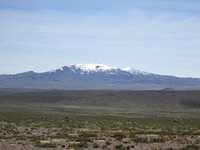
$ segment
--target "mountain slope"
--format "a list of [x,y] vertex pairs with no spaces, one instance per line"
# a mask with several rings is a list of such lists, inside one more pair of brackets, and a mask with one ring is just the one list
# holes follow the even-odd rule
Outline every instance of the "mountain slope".
[[82,89],[97,89],[120,90],[133,90],[160,89],[164,88],[185,89],[200,89],[200,79],[196,78],[180,78],[172,76],[160,75],[139,71],[129,67],[122,69],[115,67],[107,66],[103,64],[78,64],[76,65],[66,66],[50,71],[42,73],[36,73],[32,71],[22,73],[13,75],[0,75],[0,88],[35,89],[66,89],[70,90],[75,89],[79,90]]

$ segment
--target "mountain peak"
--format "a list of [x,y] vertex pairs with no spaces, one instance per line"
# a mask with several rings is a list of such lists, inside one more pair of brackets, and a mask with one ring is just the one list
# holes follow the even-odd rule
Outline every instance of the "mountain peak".
[[122,69],[124,71],[131,72],[135,70],[131,67],[126,67]]
[[73,67],[76,69],[80,69],[84,71],[90,72],[91,71],[109,71],[114,69],[118,69],[115,67],[109,66],[102,64],[93,63],[89,64],[78,64],[70,66]]
[[65,67],[69,67],[74,73],[77,73],[78,70],[82,71],[81,72],[81,74],[87,73],[88,75],[88,73],[97,72],[105,72],[109,74],[117,74],[121,71],[122,72],[126,72],[132,74],[139,75],[143,74],[144,75],[149,75],[150,73],[145,72],[137,70],[133,69],[135,68],[130,67],[126,67],[122,69],[121,69],[117,67],[109,66],[104,64],[96,63],[91,63],[87,64],[88,63],[84,64],[76,64],[69,66],[60,67],[54,70],[50,71],[50,73],[53,73],[59,71],[57,70],[62,71],[63,71]]
[[133,69],[132,67],[126,67],[122,69],[124,71],[135,74],[146,74],[144,75],[151,74],[146,72],[145,72]]

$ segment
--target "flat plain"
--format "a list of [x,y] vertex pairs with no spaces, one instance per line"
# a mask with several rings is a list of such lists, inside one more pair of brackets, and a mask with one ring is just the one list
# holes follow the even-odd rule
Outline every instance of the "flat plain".
[[0,149],[10,150],[19,149],[79,149],[112,149],[155,150],[198,150],[200,145],[200,91],[34,91],[32,92],[0,92]]

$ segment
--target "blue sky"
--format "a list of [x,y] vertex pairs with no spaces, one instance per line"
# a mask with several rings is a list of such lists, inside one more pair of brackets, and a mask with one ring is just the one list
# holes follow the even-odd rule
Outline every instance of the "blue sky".
[[101,63],[122,68],[129,66],[139,70],[155,73],[185,77],[200,77],[200,0],[0,0],[0,74],[15,73],[33,70],[37,72],[41,72],[51,70],[62,66],[80,63]]

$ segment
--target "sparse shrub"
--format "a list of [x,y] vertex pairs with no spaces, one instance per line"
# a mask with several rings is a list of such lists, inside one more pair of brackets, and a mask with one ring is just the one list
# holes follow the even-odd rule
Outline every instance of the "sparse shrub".
[[139,143],[148,143],[148,139],[146,138],[139,137],[135,137],[133,140],[134,142]]
[[188,145],[180,149],[181,150],[199,150],[200,147],[197,145],[193,145],[195,144],[192,145]]
[[92,137],[96,137],[96,135],[95,134],[81,133],[77,139],[76,141],[79,142],[87,143],[88,142],[92,142],[90,138]]
[[135,133],[131,132],[129,135],[129,138],[135,138]]
[[64,148],[66,146],[64,144],[60,144],[62,145],[60,146]]
[[25,145],[24,142],[18,142],[19,145],[23,145],[24,146]]
[[108,146],[104,144],[103,146],[102,144],[102,149],[108,148],[106,147]]
[[24,136],[15,136],[13,137],[17,140],[25,140],[28,139]]
[[32,142],[36,142],[37,144],[40,140],[44,140],[46,139],[42,136],[30,136],[29,138]]
[[126,137],[125,135],[121,133],[117,133],[116,135],[115,133],[113,137],[117,139],[115,140],[121,140]]
[[131,148],[129,145],[127,146],[126,147],[127,150]]
[[96,143],[94,143],[93,146],[94,148],[98,148],[100,145]]
[[106,141],[106,145],[111,145],[111,142],[110,141]]
[[160,147],[155,147],[157,148],[153,148],[152,150],[164,150]]
[[80,142],[82,143],[78,143],[69,145],[69,148],[76,148],[74,149],[83,148],[87,148],[88,146],[88,144],[86,143]]
[[45,148],[56,148],[57,146],[53,143],[36,143],[36,147]]
[[120,150],[125,150],[124,146],[121,144],[117,144],[119,145],[115,145],[115,149]]
[[26,134],[33,134],[29,131],[27,131]]
[[152,138],[150,141],[150,142],[155,143],[164,143],[165,141],[165,139],[161,138]]
[[131,145],[131,148],[135,148],[135,145]]

